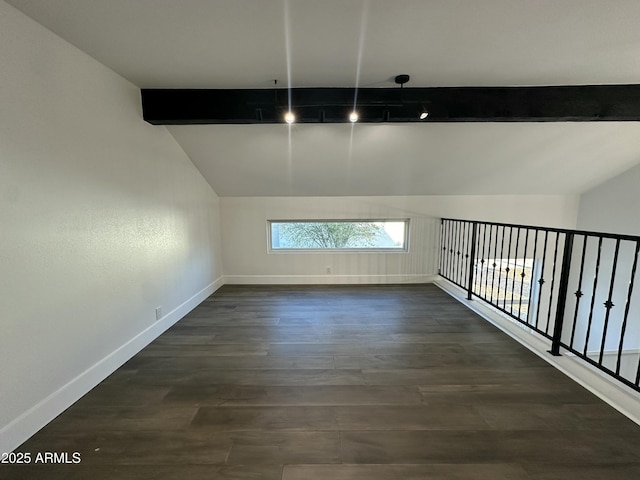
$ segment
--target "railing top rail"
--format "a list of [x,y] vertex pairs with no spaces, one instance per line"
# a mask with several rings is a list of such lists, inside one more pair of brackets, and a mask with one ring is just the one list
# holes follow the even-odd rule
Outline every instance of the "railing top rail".
[[486,221],[443,217],[440,221],[452,221],[472,223],[503,227],[518,228],[542,231],[547,232],[561,233],[579,235],[598,237],[631,241],[638,242],[640,243],[640,236],[602,232],[557,228],[529,225],[505,223]]

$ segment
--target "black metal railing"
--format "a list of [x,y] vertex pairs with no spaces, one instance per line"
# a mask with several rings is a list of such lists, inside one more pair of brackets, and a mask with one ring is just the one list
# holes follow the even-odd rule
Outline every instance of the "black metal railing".
[[556,356],[563,349],[605,372],[631,388],[640,392],[640,288],[633,289],[639,277],[638,260],[640,249],[640,237],[634,236],[510,224],[450,219],[444,218],[441,223],[439,275],[467,291],[467,299],[477,298],[541,335],[550,341],[550,352]]

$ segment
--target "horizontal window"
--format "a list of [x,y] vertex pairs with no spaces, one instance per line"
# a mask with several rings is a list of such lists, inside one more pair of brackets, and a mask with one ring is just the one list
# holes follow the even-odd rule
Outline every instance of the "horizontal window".
[[269,231],[270,251],[302,251],[325,250],[360,251],[407,251],[408,226],[410,222],[406,219],[398,220],[380,220],[376,220],[284,221],[269,221]]

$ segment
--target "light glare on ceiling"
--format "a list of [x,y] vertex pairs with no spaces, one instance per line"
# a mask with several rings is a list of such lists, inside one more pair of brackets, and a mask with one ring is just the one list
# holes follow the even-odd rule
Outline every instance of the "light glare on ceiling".
[[295,115],[291,112],[290,111],[285,114],[284,119],[286,123],[291,124],[295,122]]
[[354,123],[358,121],[358,113],[355,111],[354,111],[350,113],[349,118],[350,122]]

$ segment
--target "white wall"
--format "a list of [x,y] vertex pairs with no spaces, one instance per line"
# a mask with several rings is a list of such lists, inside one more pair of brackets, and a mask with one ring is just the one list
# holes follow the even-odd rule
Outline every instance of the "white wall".
[[[598,231],[636,235],[640,235],[640,163],[638,165],[586,192],[581,196],[578,215],[578,228],[584,230]],[[640,160],[640,151],[638,155]]]
[[[215,289],[221,278],[218,198],[165,128],[147,125],[141,118],[139,89],[0,0],[0,451],[10,451],[126,360]],[[155,308],[162,305],[163,318],[156,323]]]
[[[377,283],[430,281],[437,272],[437,253],[439,237],[439,217],[450,217],[574,228],[577,211],[577,197],[561,196],[408,196],[400,197],[221,197],[221,223],[225,278],[225,283]],[[267,253],[267,220],[304,219],[356,219],[360,218],[410,218],[410,241],[409,253]],[[331,267],[331,275],[326,274],[326,266]]]

